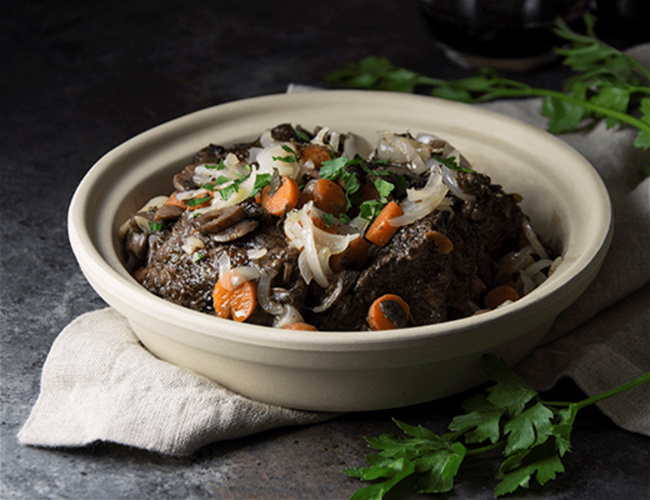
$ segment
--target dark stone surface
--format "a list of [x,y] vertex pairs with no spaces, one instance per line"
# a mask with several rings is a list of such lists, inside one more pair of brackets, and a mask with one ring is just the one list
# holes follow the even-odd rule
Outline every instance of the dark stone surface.
[[[341,473],[341,468],[361,465],[368,450],[362,436],[395,431],[391,416],[443,433],[466,394],[406,409],[348,415],[312,427],[281,429],[229,442],[213,444],[186,458],[170,458],[107,443],[80,449],[47,450],[22,447],[15,438],[38,394],[40,370],[52,342],[64,326],[81,313],[105,306],[82,276],[67,242],[66,210],[75,188],[89,167],[106,152],[139,132],[185,113],[232,100],[284,91],[290,82],[323,86],[324,75],[344,62],[372,55],[384,55],[400,65],[441,78],[461,78],[471,73],[448,63],[433,45],[414,1],[342,0],[326,2],[266,1],[137,0],[104,2],[4,0],[0,20],[1,49],[0,166],[2,185],[1,208],[1,299],[2,344],[1,455],[1,498],[141,499],[220,498],[346,498],[361,484]],[[542,490],[533,487],[519,498],[580,499],[649,499],[648,465],[650,458],[648,438],[618,429],[594,407],[581,412],[572,438],[573,450],[564,460],[566,471]],[[478,460],[461,475],[455,491],[440,498],[491,499],[500,458],[497,454]],[[519,77],[534,85],[558,88],[567,71],[555,65]],[[549,393],[550,399],[581,398],[583,394],[567,381]],[[404,498],[407,494],[397,491],[391,498]]]

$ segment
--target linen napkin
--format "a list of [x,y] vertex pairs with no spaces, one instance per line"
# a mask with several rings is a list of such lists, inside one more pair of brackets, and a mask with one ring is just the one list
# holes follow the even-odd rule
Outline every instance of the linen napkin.
[[110,307],[81,315],[66,327],[54,342],[43,367],[39,397],[26,423],[17,436],[24,445],[52,447],[79,447],[98,441],[107,441],[171,455],[186,455],[211,442],[236,438],[274,428],[319,422],[334,416],[326,413],[297,411],[257,402],[232,392],[204,377],[156,358],[139,341],[125,318]]
[[[310,424],[333,418],[333,414],[291,410],[257,402],[236,394],[203,377],[155,358],[140,344],[125,319],[110,308],[84,314],[65,328],[54,343],[43,367],[40,395],[18,437],[24,445],[49,447],[86,445],[96,441],[109,441],[172,455],[188,454],[208,443],[235,438],[282,426]],[[614,239],[601,271],[587,291],[558,318],[542,345],[514,368],[536,390],[549,390],[561,377],[571,377],[589,397],[635,378],[650,370],[650,254],[650,179],[643,179],[639,171],[650,163],[650,154],[632,147],[636,131],[629,129],[608,129],[600,124],[591,130],[560,137],[590,160],[602,177],[612,198],[615,221]],[[642,386],[602,402],[598,405],[616,424],[628,430],[650,435],[650,389]],[[541,99],[495,101],[481,106],[519,119],[545,129],[545,120],[541,115]],[[312,88],[291,85],[288,92],[308,91]]]

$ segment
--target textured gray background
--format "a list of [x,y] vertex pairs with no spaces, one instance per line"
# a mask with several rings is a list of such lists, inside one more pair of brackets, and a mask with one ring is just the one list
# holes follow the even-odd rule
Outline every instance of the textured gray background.
[[[187,458],[170,458],[109,444],[98,444],[84,449],[48,450],[21,447],[15,437],[38,394],[40,370],[50,346],[61,329],[79,314],[105,306],[82,277],[67,242],[66,210],[75,187],[92,164],[106,152],[139,132],[191,111],[232,100],[284,91],[290,82],[323,86],[324,75],[349,60],[383,54],[400,65],[443,78],[461,78],[471,73],[448,63],[434,46],[414,1],[342,0],[326,2],[270,1],[185,1],[141,0],[104,2],[72,1],[53,2],[4,0],[0,18],[1,82],[0,133],[1,211],[1,319],[2,323],[1,476],[0,498],[142,499],[221,498],[346,498],[362,484],[340,473],[342,468],[361,465],[368,450],[361,436],[394,431],[393,417],[443,433],[468,393],[407,409],[347,415],[312,427],[283,429],[224,443],[216,443]],[[595,408],[582,411],[572,436],[573,450],[564,460],[567,471],[542,491],[532,487],[522,498],[579,499],[648,499],[649,438],[619,430]],[[491,499],[500,458],[498,453],[478,460],[461,474],[455,491],[440,498]],[[557,88],[567,72],[554,66],[517,77],[531,84]],[[567,381],[550,392],[549,399],[582,398],[580,391]],[[611,38],[622,49],[634,41]],[[397,491],[391,498],[405,498]]]

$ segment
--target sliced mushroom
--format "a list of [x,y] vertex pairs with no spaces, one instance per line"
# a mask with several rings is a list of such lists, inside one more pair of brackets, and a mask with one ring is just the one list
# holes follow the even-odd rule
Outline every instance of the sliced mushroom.
[[408,325],[408,314],[400,303],[394,300],[388,299],[383,301],[378,305],[381,311],[387,319],[393,322],[396,326],[396,328],[406,328]]
[[231,242],[246,235],[254,230],[259,226],[259,222],[249,219],[245,219],[215,234],[212,234],[212,238],[215,242],[222,243]]
[[246,214],[240,205],[235,205],[204,213],[197,218],[197,222],[202,232],[213,233],[218,233],[239,222],[246,218]]
[[174,205],[163,205],[154,212],[153,219],[155,222],[169,220],[177,219],[184,212],[184,208]]
[[194,189],[197,187],[193,179],[194,172],[198,164],[192,164],[187,166],[180,172],[173,176],[173,184],[176,190],[181,191],[186,191]]
[[131,229],[126,235],[125,248],[127,252],[131,254],[139,260],[143,260],[146,254],[148,246],[148,241],[147,234],[143,232],[136,231]]

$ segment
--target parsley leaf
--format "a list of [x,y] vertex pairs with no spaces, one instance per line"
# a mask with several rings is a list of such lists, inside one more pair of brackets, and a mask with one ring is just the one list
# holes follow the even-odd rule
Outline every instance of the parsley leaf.
[[157,232],[162,230],[162,223],[160,222],[155,222],[149,221],[148,224],[149,228],[151,232]]
[[323,213],[322,215],[322,219],[326,222],[328,226],[333,226],[334,224],[334,215],[329,213]]
[[293,163],[297,162],[297,153],[293,149],[286,145],[281,146],[284,151],[289,153],[289,155],[281,157],[277,156],[272,156],[273,161],[281,161],[287,163]]
[[252,192],[251,191],[250,197],[254,196],[262,189],[271,182],[272,175],[267,173],[265,174],[257,174]]
[[303,131],[299,129],[294,129],[294,132],[296,136],[300,139],[305,142],[309,142],[311,141],[311,137],[310,137]]
[[[496,497],[510,493],[521,487],[528,487],[532,479],[542,486],[556,477],[557,473],[565,471],[560,459],[570,450],[570,435],[578,410],[596,402],[650,381],[650,372],[628,383],[577,403],[543,401],[537,393],[520,380],[504,362],[489,354],[483,358],[485,375],[495,383],[488,391],[488,395],[479,394],[461,403],[467,414],[454,418],[449,426],[451,433],[440,436],[421,426],[414,426],[393,420],[405,436],[384,435],[365,438],[369,446],[379,452],[365,456],[369,467],[350,468],[342,472],[365,481],[377,481],[353,494],[352,499],[382,499],[387,492],[403,480],[413,478],[416,491],[424,493],[448,492],[453,488],[455,478],[466,456],[476,455],[503,447],[504,459],[497,475]],[[478,447],[473,445],[490,442]]]
[[222,188],[218,191],[223,201],[227,201],[232,195],[233,194],[238,192],[239,190],[239,183],[235,181],[235,182],[226,186]]
[[345,167],[348,163],[348,161],[345,157],[341,157],[335,158],[328,160],[323,161],[321,167],[319,171],[320,176],[323,178],[334,180]]
[[378,216],[382,209],[385,204],[379,201],[373,200],[368,200],[361,203],[359,216],[371,222]]
[[437,155],[432,155],[435,159],[452,170],[460,171],[468,173],[475,173],[475,171],[471,169],[467,168],[462,168],[458,163],[456,157],[453,156],[449,157],[444,157]]
[[221,159],[219,163],[220,164],[214,165],[216,164],[206,164],[205,167],[206,169],[210,169],[223,170],[227,168],[223,159]]
[[347,204],[346,210],[350,208],[352,204],[350,197],[360,189],[360,185],[354,173],[348,171],[345,167],[358,161],[356,158],[348,162],[348,159],[342,156],[341,157],[329,159],[322,162],[319,172],[321,178],[341,181],[343,184],[343,189],[346,196]]
[[378,192],[380,197],[380,201],[384,204],[388,202],[387,198],[394,189],[395,185],[382,179],[377,179],[374,181],[374,185]]
[[195,207],[212,199],[209,195],[204,197],[189,199],[186,202],[186,203],[188,207]]

